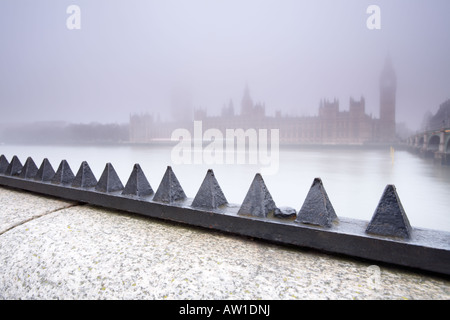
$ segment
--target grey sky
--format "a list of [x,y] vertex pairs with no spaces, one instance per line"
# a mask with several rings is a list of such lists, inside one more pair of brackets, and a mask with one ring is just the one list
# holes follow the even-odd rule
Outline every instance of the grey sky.
[[[238,109],[246,83],[255,102],[264,102],[269,116],[278,110],[295,115],[316,115],[320,99],[339,99],[341,111],[348,109],[349,98],[365,96],[367,112],[379,117],[378,79],[386,55],[390,52],[398,79],[397,102],[397,121],[406,121],[413,130],[419,125],[425,110],[435,112],[440,104],[450,97],[450,1],[400,0],[391,1],[331,0],[327,1],[271,0],[130,0],[126,1],[100,0],[91,1],[73,0],[1,0],[0,5],[0,121],[66,120],[76,122],[127,122],[130,113],[147,111],[167,117],[176,95],[187,98],[194,107],[207,108],[210,114],[216,114],[231,98]],[[81,9],[81,30],[66,29],[66,7],[76,3]],[[381,7],[381,30],[368,30],[366,8],[373,3]]]

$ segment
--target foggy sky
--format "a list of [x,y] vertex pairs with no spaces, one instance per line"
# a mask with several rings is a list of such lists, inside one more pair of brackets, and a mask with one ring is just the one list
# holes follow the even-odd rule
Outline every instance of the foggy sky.
[[[386,56],[390,53],[397,76],[397,122],[405,121],[413,130],[419,126],[425,111],[435,112],[441,103],[450,98],[450,1],[398,0],[392,1],[331,0],[327,1],[271,0],[124,0],[120,1],[106,0],[85,1],[79,0],[1,0],[0,8],[0,122],[63,120],[74,122],[127,122],[130,113],[149,112],[167,119],[174,104],[208,109],[208,114],[218,114],[222,106],[232,100],[238,112],[246,83],[255,102],[265,103],[268,116],[281,109],[284,114],[301,115],[316,115],[320,99],[340,99],[340,110],[348,110],[350,97],[365,97],[367,112],[379,117],[379,76]],[[381,30],[368,30],[366,8],[373,3],[381,7]],[[68,30],[66,7],[76,3],[81,9],[81,30]]]

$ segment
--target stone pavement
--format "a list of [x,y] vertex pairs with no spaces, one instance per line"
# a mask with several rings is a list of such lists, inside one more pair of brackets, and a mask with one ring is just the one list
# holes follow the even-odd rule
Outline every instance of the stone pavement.
[[265,242],[167,222],[140,216],[42,196],[12,189],[0,188],[0,299],[234,299],[262,299],[277,300],[302,299],[450,299],[450,280],[433,275],[331,255],[310,250],[281,246]]

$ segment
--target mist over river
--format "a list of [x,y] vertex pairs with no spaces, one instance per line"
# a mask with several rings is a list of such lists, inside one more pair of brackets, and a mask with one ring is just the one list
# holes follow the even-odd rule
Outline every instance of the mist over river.
[[[295,208],[298,212],[315,177],[320,177],[338,217],[354,218],[369,221],[387,184],[394,184],[405,211],[412,226],[450,231],[450,167],[437,164],[431,159],[424,159],[407,151],[397,150],[392,153],[389,147],[376,149],[348,148],[312,148],[300,147],[294,148],[280,147],[278,169],[275,173],[263,175],[266,184],[277,206],[287,206]],[[135,163],[139,163],[152,187],[156,192],[167,166],[171,165],[187,196],[193,198],[200,186],[208,169],[212,169],[229,203],[241,204],[255,174],[262,171],[263,166],[252,164],[177,164],[172,161],[173,146],[137,145],[68,145],[62,146],[8,145],[0,145],[0,151],[9,161],[16,154],[23,164],[28,156],[32,157],[38,167],[44,158],[48,158],[56,172],[61,160],[66,159],[75,175],[82,161],[87,161],[98,180],[107,162],[112,163],[124,186]]]

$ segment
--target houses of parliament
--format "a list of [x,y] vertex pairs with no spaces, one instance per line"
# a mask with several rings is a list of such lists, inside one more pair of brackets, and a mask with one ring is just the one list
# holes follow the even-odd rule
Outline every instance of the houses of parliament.
[[[379,79],[380,109],[380,118],[375,118],[365,112],[365,98],[357,100],[350,98],[348,110],[340,111],[338,100],[321,100],[317,116],[282,116],[280,112],[276,112],[275,116],[267,116],[264,104],[255,104],[250,95],[248,87],[245,88],[240,108],[240,112],[237,114],[232,103],[222,108],[220,116],[209,116],[205,110],[199,109],[194,111],[194,121],[202,121],[203,131],[211,128],[220,129],[223,133],[227,129],[279,129],[280,144],[297,145],[305,144],[318,145],[358,145],[392,143],[396,138],[396,121],[395,117],[396,99],[396,76],[390,59],[387,58]],[[172,132],[179,128],[185,128],[193,132],[193,120],[165,122],[160,121],[148,114],[132,114],[130,118],[130,143],[147,143],[170,140]]]

